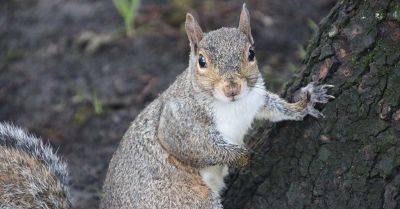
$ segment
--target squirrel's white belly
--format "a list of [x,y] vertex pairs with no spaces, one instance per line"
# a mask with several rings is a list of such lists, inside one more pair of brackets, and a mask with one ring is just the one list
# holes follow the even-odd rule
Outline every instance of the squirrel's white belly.
[[[243,139],[250,127],[258,111],[265,103],[265,95],[266,93],[265,88],[254,88],[236,102],[228,103],[230,102],[215,101],[213,105],[216,126],[219,132],[223,135],[226,142],[232,144],[243,145],[244,143]],[[202,169],[200,172],[203,180],[212,191],[217,194],[225,187],[224,178],[228,173],[228,166],[212,166]],[[258,83],[263,87],[263,83],[262,79],[259,79]]]

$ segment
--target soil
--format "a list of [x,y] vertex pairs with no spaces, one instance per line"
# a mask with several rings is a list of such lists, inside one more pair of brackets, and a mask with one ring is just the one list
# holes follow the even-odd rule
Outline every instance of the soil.
[[[173,82],[176,76],[186,68],[189,50],[187,38],[183,28],[184,18],[187,11],[193,12],[205,32],[223,26],[237,26],[242,1],[236,1],[177,1],[155,0],[143,2],[136,19],[136,32],[133,38],[121,37],[123,22],[110,0],[9,0],[0,2],[0,121],[10,121],[31,130],[53,145],[69,164],[72,190],[72,201],[76,208],[97,208],[101,191],[101,186],[111,157],[129,124],[142,109]],[[259,65],[265,76],[267,87],[275,91],[279,90],[283,82],[291,76],[301,67],[302,53],[312,33],[312,25],[326,15],[334,4],[335,0],[253,0],[247,2],[252,18],[253,33]],[[82,37],[88,34],[90,42],[99,37],[114,37],[91,50]]]

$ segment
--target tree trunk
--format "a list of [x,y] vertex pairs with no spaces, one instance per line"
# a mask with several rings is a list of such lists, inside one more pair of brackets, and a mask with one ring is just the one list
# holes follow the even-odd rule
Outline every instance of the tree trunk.
[[317,119],[308,116],[303,122],[284,122],[267,126],[265,122],[257,126],[249,141],[254,152],[250,166],[238,172],[231,177],[231,183],[226,193],[224,202],[225,208],[250,208],[295,209],[299,208],[342,209],[375,208],[400,209],[400,53],[400,2],[395,0],[343,0],[338,3],[327,17],[321,21],[319,29],[309,47],[304,70],[285,87],[283,96],[292,101],[297,90],[311,81],[336,85],[330,92],[336,99],[320,107],[327,118]]

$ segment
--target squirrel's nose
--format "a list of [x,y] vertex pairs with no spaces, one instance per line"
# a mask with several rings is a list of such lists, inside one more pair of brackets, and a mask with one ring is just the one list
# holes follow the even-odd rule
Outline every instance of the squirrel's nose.
[[240,86],[238,84],[234,83],[231,83],[227,85],[223,88],[223,91],[226,97],[233,97],[239,94],[240,92]]

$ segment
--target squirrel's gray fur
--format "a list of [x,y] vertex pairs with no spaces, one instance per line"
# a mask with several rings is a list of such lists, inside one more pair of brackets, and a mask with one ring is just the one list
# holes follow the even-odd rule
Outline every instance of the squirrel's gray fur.
[[35,208],[40,209],[67,209],[71,207],[68,190],[68,174],[65,163],[55,154],[50,146],[43,144],[42,140],[32,135],[20,128],[8,123],[0,122],[0,208],[3,209],[9,208],[16,209]]
[[[155,208],[204,209],[222,209],[219,191],[224,187],[223,178],[226,174],[226,165],[241,166],[247,163],[248,151],[243,143],[243,138],[254,118],[267,119],[272,121],[287,120],[301,120],[308,114],[318,117],[323,115],[313,107],[316,102],[325,103],[333,96],[325,95],[329,85],[316,86],[312,83],[302,89],[303,95],[300,101],[293,103],[288,103],[271,92],[266,91],[255,60],[249,55],[254,43],[250,28],[249,14],[244,4],[238,28],[223,28],[204,34],[192,15],[187,14],[185,25],[191,48],[189,66],[170,87],[140,113],[126,132],[117,150],[111,160],[104,185],[100,209]],[[202,67],[198,62],[203,56],[206,64]],[[227,101],[218,101],[217,96]]]

